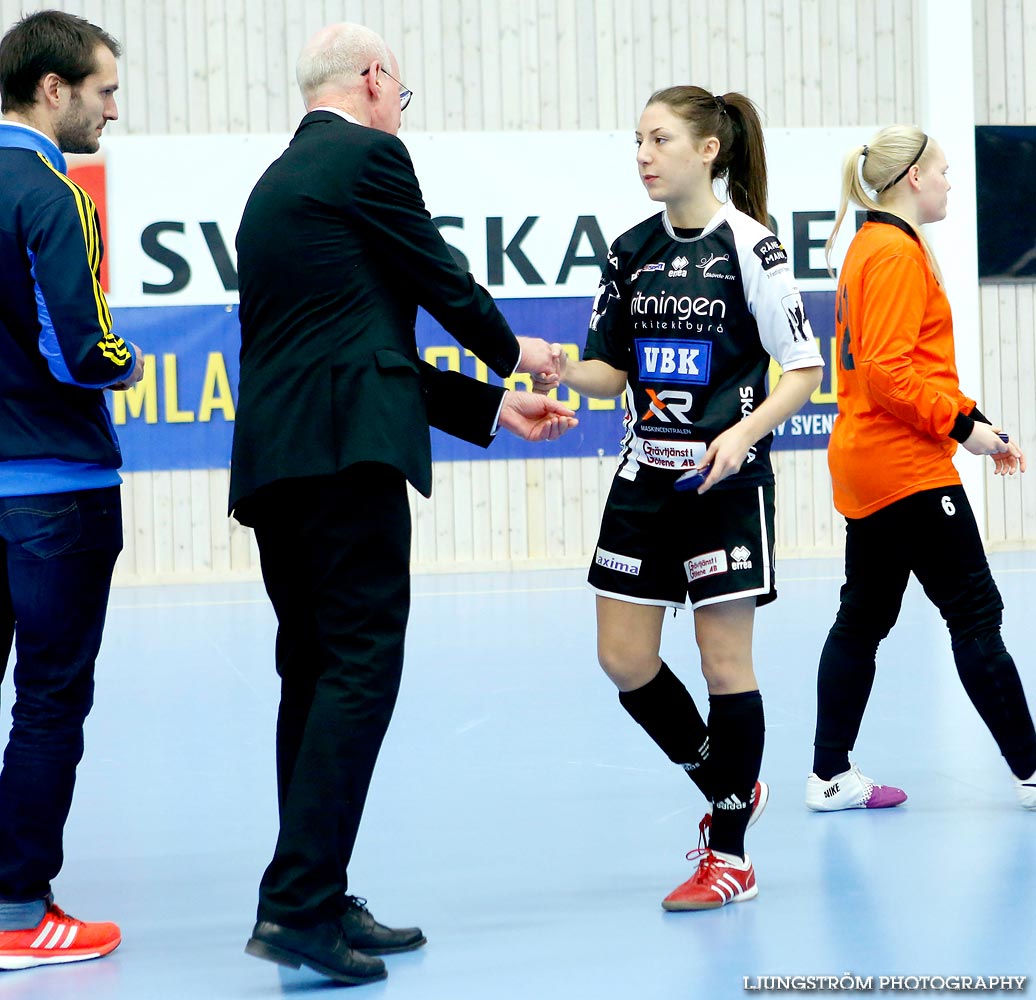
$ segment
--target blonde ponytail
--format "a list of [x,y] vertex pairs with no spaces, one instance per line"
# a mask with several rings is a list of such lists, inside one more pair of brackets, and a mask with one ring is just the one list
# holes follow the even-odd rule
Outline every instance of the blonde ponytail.
[[[841,199],[833,230],[825,246],[829,274],[835,274],[831,265],[831,253],[850,201],[868,211],[889,212],[881,203],[881,195],[897,183],[914,163],[924,163],[930,147],[927,134],[915,126],[893,125],[883,129],[866,144],[856,147],[843,160]],[[942,282],[941,270],[930,246],[919,228],[909,220],[897,215],[915,234],[938,281]],[[876,194],[870,195],[868,188]]]

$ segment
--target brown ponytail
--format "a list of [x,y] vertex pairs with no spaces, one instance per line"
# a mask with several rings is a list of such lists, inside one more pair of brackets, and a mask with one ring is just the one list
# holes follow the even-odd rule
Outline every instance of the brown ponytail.
[[767,202],[767,172],[764,137],[757,108],[749,98],[735,91],[717,97],[702,88],[693,86],[677,86],[658,91],[649,98],[648,105],[661,103],[687,123],[696,139],[714,136],[719,140],[720,150],[712,165],[712,176],[725,178],[730,198],[736,207],[764,225],[769,225]]

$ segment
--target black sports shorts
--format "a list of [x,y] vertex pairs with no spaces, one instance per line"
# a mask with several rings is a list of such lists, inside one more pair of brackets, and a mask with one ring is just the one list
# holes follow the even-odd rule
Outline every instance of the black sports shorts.
[[689,600],[692,608],[754,596],[758,606],[776,599],[774,564],[774,485],[712,490],[701,496],[694,492],[673,492],[658,509],[646,509],[638,485],[616,477],[608,498],[588,582],[598,594],[633,603],[684,608]]

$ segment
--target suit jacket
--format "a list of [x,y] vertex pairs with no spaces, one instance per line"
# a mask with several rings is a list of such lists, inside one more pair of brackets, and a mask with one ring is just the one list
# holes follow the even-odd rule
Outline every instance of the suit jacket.
[[512,373],[520,356],[519,344],[488,293],[457,265],[427,212],[408,152],[397,137],[353,123],[330,111],[307,113],[286,152],[266,170],[248,199],[237,236],[242,340],[239,393],[232,453],[230,507],[242,521],[241,502],[269,483],[286,478],[332,474],[358,462],[377,461],[395,467],[426,497],[431,493],[430,423],[475,443],[488,444],[503,390],[454,373],[440,371],[419,359],[414,325],[419,304],[501,377]]

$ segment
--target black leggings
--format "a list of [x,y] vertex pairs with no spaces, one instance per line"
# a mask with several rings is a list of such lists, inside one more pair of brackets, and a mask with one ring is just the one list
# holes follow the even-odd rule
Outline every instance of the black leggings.
[[818,675],[818,712],[815,747],[847,752],[854,747],[874,679],[876,650],[896,621],[911,572],[947,623],[956,667],[966,691],[1017,777],[1028,777],[1036,767],[1036,736],[1017,670],[1000,637],[1003,603],[990,571],[972,509],[960,485],[919,492],[861,519],[846,519],[846,573],[839,610],[824,647]]

